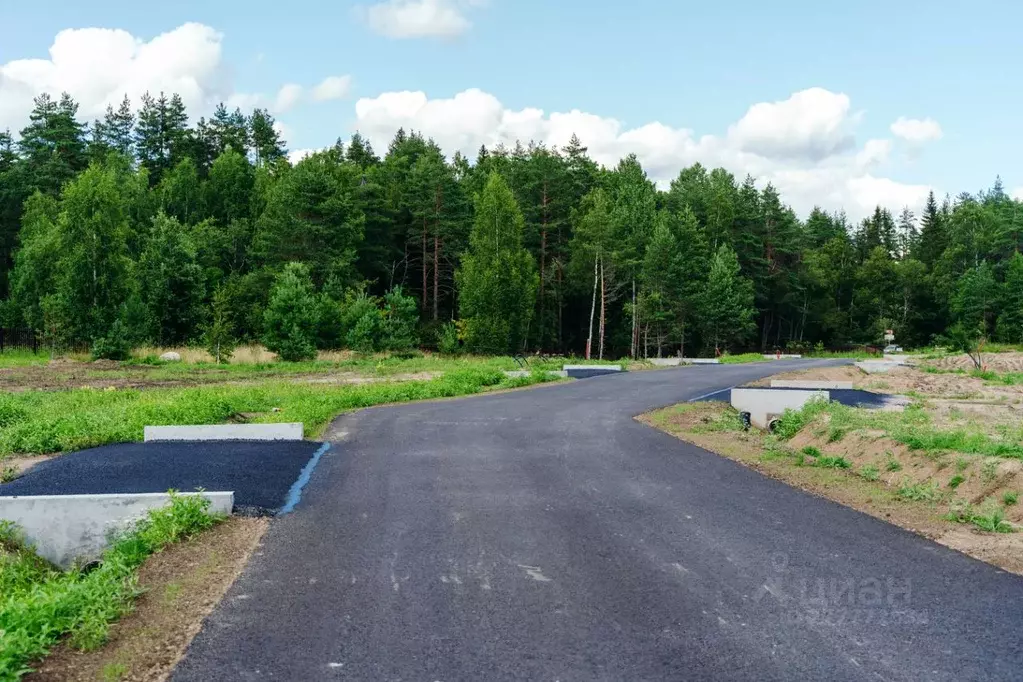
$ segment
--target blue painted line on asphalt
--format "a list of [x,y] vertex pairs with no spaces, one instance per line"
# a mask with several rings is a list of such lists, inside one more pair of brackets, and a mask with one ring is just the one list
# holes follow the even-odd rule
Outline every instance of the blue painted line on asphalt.
[[330,448],[330,443],[324,443],[314,454],[310,460],[301,471],[299,477],[291,487],[288,493],[284,507],[283,506],[277,515],[284,515],[293,511],[300,501],[302,492],[304,488],[308,483],[314,470],[322,457]]

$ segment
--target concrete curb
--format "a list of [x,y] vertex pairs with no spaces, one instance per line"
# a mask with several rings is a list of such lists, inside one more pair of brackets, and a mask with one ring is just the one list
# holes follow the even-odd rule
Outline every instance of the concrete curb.
[[303,423],[282,423],[278,424],[240,424],[177,426],[145,426],[144,431],[144,442],[163,441],[220,441],[224,440],[245,441],[289,441],[302,440],[304,427]]
[[[64,495],[0,497],[0,518],[15,523],[39,555],[57,566],[67,568],[76,560],[96,560],[109,545],[111,539],[145,516],[151,510],[167,506],[171,502],[169,493],[148,493],[142,494]],[[234,504],[234,492],[203,492],[199,493],[181,493],[182,496],[201,496],[210,501],[210,513],[231,514]]]
[[720,359],[713,358],[681,358],[681,364],[704,365],[717,365],[722,364]]

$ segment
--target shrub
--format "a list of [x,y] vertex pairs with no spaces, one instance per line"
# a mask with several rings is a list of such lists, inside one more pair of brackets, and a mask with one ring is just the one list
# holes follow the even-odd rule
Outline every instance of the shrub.
[[385,295],[384,302],[383,319],[381,325],[380,346],[382,350],[399,351],[405,351],[415,348],[419,342],[417,327],[419,317],[416,300],[403,294],[401,287],[395,287]]
[[106,336],[96,339],[92,346],[92,354],[94,358],[122,361],[127,360],[131,357],[132,346],[130,336],[119,318],[113,322]]
[[861,477],[869,481],[878,481],[880,477],[880,473],[878,467],[873,465],[866,465],[861,468],[860,473]]
[[460,354],[461,350],[458,326],[453,322],[449,322],[443,326],[440,333],[438,343],[438,349],[440,353],[447,355],[455,355]]

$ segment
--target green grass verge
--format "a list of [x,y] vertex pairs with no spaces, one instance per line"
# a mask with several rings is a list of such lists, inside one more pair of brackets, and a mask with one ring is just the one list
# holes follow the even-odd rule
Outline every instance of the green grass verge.
[[720,357],[721,364],[745,364],[757,362],[766,362],[767,360],[762,353],[747,353],[735,355],[728,354],[726,353]]
[[829,416],[828,425],[831,432],[843,434],[855,430],[883,430],[888,437],[907,446],[911,449],[931,453],[939,453],[948,451],[997,457],[1023,459],[1023,429],[1003,430],[998,438],[972,427],[944,430],[936,427],[921,403],[913,403],[903,413],[853,408],[836,403],[818,400],[809,402],[802,410],[786,410],[775,433],[782,439],[790,439],[809,424],[825,414]]
[[238,414],[253,415],[254,422],[304,422],[307,435],[316,435],[335,416],[345,411],[382,404],[474,394],[493,387],[515,388],[553,380],[541,371],[522,378],[509,379],[498,369],[484,367],[453,371],[433,380],[354,385],[305,384],[282,381],[269,381],[248,385],[215,385],[185,388],[153,388],[142,390],[110,390],[78,389],[54,392],[30,391],[0,395],[0,456],[22,453],[48,453],[72,450],[112,443],[142,440],[145,425],[217,424],[226,422]]
[[110,624],[130,610],[132,600],[138,595],[137,570],[146,558],[164,547],[210,527],[218,521],[208,513],[209,502],[203,498],[172,496],[170,506],[152,512],[119,540],[105,553],[99,566],[87,572],[75,569],[65,572],[59,571],[22,546],[16,530],[0,521],[0,680],[16,680],[30,671],[29,665],[46,655],[51,647],[66,637],[71,645],[83,650],[95,649],[106,641]]

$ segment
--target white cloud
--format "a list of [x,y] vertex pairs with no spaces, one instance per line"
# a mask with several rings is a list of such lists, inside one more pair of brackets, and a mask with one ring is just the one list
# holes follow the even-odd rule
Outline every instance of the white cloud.
[[486,0],[387,0],[370,6],[359,8],[360,13],[373,31],[390,38],[400,39],[430,37],[448,39],[458,37],[470,29],[472,23],[466,16],[467,9],[484,5]]
[[26,125],[33,97],[46,92],[56,95],[66,91],[80,104],[79,118],[88,119],[101,115],[109,105],[117,106],[126,93],[136,105],[143,92],[178,93],[191,112],[207,112],[218,102],[228,98],[232,91],[229,74],[222,59],[222,34],[203,24],[188,23],[146,42],[122,30],[94,28],[64,30],[57,35],[49,51],[49,59],[14,60],[0,66],[0,129],[8,127],[16,130]]
[[754,104],[747,112],[729,131],[729,135],[741,149],[765,156],[800,158],[819,160],[850,148],[855,142],[848,129],[856,122],[849,116],[850,100],[845,94],[831,92],[820,87],[799,91],[784,101]]
[[352,78],[348,75],[342,76],[332,76],[325,79],[313,89],[313,99],[317,101],[325,101],[341,99],[347,96],[350,92]]
[[650,176],[664,188],[682,168],[698,161],[708,167],[724,166],[741,180],[748,172],[762,184],[773,183],[786,201],[804,216],[816,203],[830,210],[844,209],[853,220],[869,214],[878,202],[897,211],[903,206],[920,207],[930,187],[901,183],[875,174],[890,156],[891,140],[871,139],[858,149],[853,132],[861,117],[852,112],[848,97],[819,88],[797,92],[784,101],[754,105],[722,135],[696,135],[693,130],[672,127],[656,122],[631,129],[618,120],[576,110],[547,114],[539,109],[508,110],[494,95],[473,88],[446,99],[431,99],[423,92],[390,92],[357,101],[355,126],[376,148],[385,148],[398,127],[419,131],[436,140],[449,154],[457,150],[472,158],[482,143],[490,147],[534,140],[552,146],[564,146],[575,132],[597,162],[610,167],[628,153],[636,153]]
[[289,83],[280,88],[275,99],[275,112],[282,113],[292,109],[301,99],[303,92],[302,86],[293,83]]
[[288,153],[288,159],[293,165],[312,155],[323,150],[316,148],[306,148],[302,149],[292,150]]
[[890,127],[891,132],[896,136],[914,145],[921,145],[927,142],[939,140],[944,134],[939,123],[932,118],[918,119],[899,117]]

